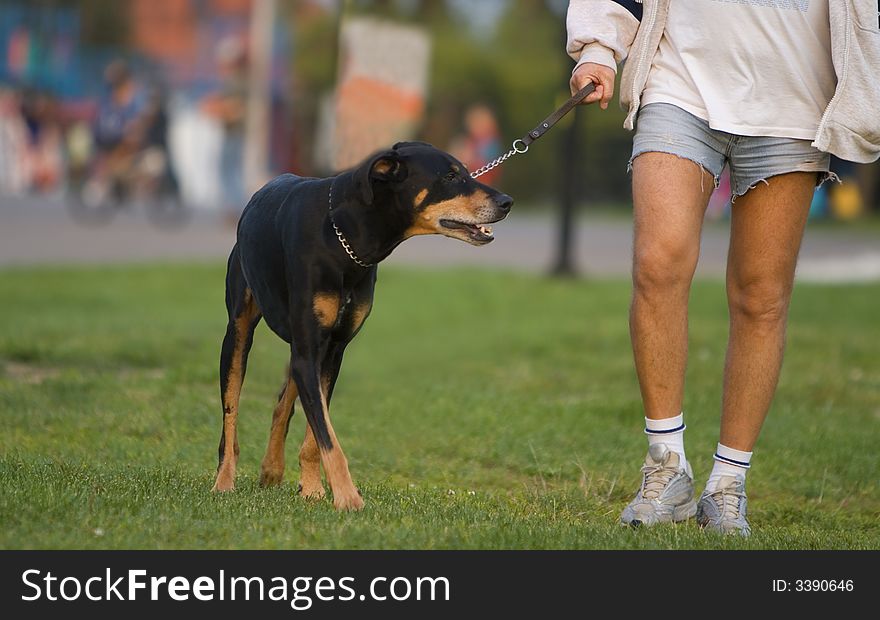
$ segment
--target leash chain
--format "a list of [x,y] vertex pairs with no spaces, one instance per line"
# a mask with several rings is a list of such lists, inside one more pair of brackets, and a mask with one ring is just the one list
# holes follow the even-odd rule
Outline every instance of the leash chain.
[[527,153],[530,144],[541,137],[554,125],[595,89],[595,85],[591,82],[567,100],[564,104],[526,135],[514,141],[509,151],[471,173],[471,178],[476,178],[485,174],[497,167],[516,154]]
[[[509,158],[516,154],[527,152],[529,147],[523,143],[521,139],[518,139],[513,142],[512,147],[508,152],[479,168],[470,174],[472,178],[476,178],[485,174],[502,164]],[[522,147],[518,144],[523,144]]]
[[359,258],[353,250],[347,240],[338,227],[332,215],[332,180],[330,186],[328,193],[328,214],[335,233],[341,245],[353,262],[364,268],[368,268],[374,265],[366,263]]

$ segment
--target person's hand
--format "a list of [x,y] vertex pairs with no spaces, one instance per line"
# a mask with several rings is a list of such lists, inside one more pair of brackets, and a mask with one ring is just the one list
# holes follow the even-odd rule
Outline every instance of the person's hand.
[[601,109],[606,110],[614,92],[615,76],[614,70],[604,65],[587,62],[578,67],[571,77],[570,85],[572,96],[591,82],[596,85],[595,90],[579,103],[583,104],[590,104],[598,101]]

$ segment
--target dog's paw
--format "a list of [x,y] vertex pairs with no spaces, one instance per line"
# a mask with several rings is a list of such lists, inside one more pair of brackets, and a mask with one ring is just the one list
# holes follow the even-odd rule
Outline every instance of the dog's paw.
[[324,498],[326,494],[325,490],[322,484],[306,484],[301,481],[298,486],[297,493],[304,498],[312,500],[320,500]]
[[283,471],[278,471],[263,469],[260,476],[259,485],[263,488],[280,485],[283,479]]
[[360,493],[357,489],[353,489],[353,492],[342,494],[338,494],[334,493],[334,507],[339,511],[358,511],[364,508],[365,503]]
[[213,487],[211,491],[215,493],[220,492],[229,492],[234,490],[234,481],[230,480],[222,480],[218,478]]
[[221,467],[217,474],[216,480],[212,490],[214,492],[225,492],[234,490],[235,472],[235,468],[227,466],[225,467]]

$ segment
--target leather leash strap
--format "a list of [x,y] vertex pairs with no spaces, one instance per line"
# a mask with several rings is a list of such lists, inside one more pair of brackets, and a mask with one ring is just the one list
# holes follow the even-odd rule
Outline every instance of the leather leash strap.
[[587,96],[595,90],[595,84],[590,83],[572,96],[559,108],[545,119],[537,126],[525,136],[521,138],[522,143],[527,147],[532,143],[544,135],[547,131],[567,114]]

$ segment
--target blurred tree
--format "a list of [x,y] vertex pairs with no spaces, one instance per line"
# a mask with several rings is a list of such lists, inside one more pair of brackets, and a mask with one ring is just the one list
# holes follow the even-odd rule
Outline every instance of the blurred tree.
[[340,18],[340,11],[329,11],[317,2],[299,1],[278,3],[279,19],[284,20],[293,42],[290,48],[290,64],[292,73],[291,90],[289,94],[290,110],[295,131],[293,152],[289,166],[301,174],[316,174],[312,157],[314,151],[315,129],[319,121],[319,109],[323,97],[331,92],[335,84]]

